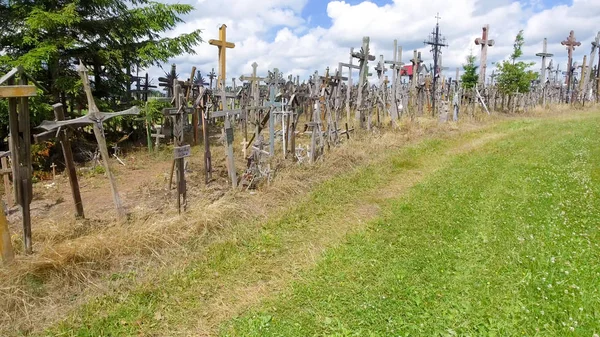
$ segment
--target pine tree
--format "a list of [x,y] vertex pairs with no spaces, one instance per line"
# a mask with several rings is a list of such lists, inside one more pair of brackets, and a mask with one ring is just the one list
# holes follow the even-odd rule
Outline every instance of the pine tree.
[[136,67],[145,67],[158,64],[183,53],[194,53],[193,47],[202,41],[198,30],[171,38],[161,37],[162,33],[172,29],[182,21],[181,16],[192,12],[193,6],[183,4],[164,4],[146,0],[77,0],[73,1],[59,0],[40,1],[22,0],[0,0],[0,22],[4,22],[0,34],[0,63],[7,63],[11,66],[21,65],[40,82],[49,88],[55,101],[64,96],[78,94],[80,90],[79,80],[73,65],[80,59],[93,69],[95,96],[99,98],[121,97],[129,84],[129,71]]
[[462,87],[465,89],[471,89],[477,85],[478,79],[477,71],[478,67],[475,63],[476,57],[472,53],[466,57],[467,63],[463,64],[463,68],[464,72],[461,78]]
[[524,42],[523,32],[522,30],[516,35],[513,52],[510,56],[509,60],[505,60],[498,65],[497,85],[501,93],[511,96],[517,93],[526,93],[530,91],[531,86],[531,82],[537,78],[537,74],[530,70],[527,69],[535,64],[531,62],[516,61],[523,55],[522,49]]

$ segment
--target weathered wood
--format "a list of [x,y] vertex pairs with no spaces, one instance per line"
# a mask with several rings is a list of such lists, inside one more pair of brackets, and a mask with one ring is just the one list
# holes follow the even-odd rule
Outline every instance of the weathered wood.
[[27,85],[15,85],[11,86],[0,86],[0,98],[19,97],[33,97],[37,95],[35,86]]
[[11,237],[9,229],[7,220],[3,210],[0,210],[0,252],[2,259],[3,264],[7,265],[14,261],[14,251],[12,246]]
[[227,165],[228,173],[233,188],[235,189],[237,186],[237,176],[235,167],[235,163],[233,151],[233,129],[229,120],[230,119],[226,117],[223,131],[224,139],[226,147]]
[[13,195],[11,189],[11,185],[10,181],[9,174],[12,174],[12,169],[8,168],[8,161],[7,157],[2,156],[4,157],[0,158],[1,163],[2,167],[1,174],[3,175],[4,189],[5,194],[6,198],[7,206],[10,207],[14,206]]
[[[60,141],[65,161],[65,165],[70,185],[76,213],[76,217],[80,218],[84,218],[84,211],[77,175],[75,164],[73,159],[73,155],[69,138],[66,130],[61,130],[58,136]],[[60,103],[53,105],[55,118],[57,121],[61,121],[65,119],[63,105]]]
[[114,204],[119,218],[124,218],[126,215],[121,199],[119,195],[115,179],[110,166],[108,149],[106,143],[103,125],[102,126],[103,115],[97,107],[93,98],[86,69],[82,62],[80,62],[78,70],[82,79],[83,86],[85,91],[88,103],[88,114],[92,120],[96,120],[97,122],[92,123],[94,133],[102,158],[102,162],[109,180]]
[[[226,50],[229,48],[235,48],[235,44],[230,42],[226,42],[226,30],[227,26],[224,24],[219,27],[219,39],[217,40],[213,39],[209,40],[209,44],[213,45],[218,47],[219,61],[219,71],[218,78],[217,82],[221,90],[225,90],[226,72]],[[225,106],[222,107],[225,108]]]
[[482,37],[475,40],[475,45],[481,45],[480,67],[479,82],[480,88],[483,88],[485,85],[485,80],[487,65],[487,53],[488,47],[494,46],[495,42],[493,39],[489,39],[489,25],[485,25],[482,29]]

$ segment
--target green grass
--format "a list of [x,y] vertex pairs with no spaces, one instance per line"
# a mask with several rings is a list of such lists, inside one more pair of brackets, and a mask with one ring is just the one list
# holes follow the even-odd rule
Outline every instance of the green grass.
[[282,293],[265,301],[258,307],[224,325],[221,333],[226,336],[588,336],[600,332],[600,236],[598,231],[600,222],[600,117],[589,117],[583,119],[513,122],[503,125],[504,130],[517,130],[511,136],[493,142],[473,152],[456,156],[448,166],[412,189],[409,194],[388,203],[379,218],[365,230],[349,237],[346,242],[326,252],[316,267]]
[[[237,291],[277,279],[287,285],[242,315],[221,325],[222,335],[255,336],[342,336],[533,335],[545,336],[571,333],[591,336],[600,317],[597,309],[600,280],[597,245],[599,162],[598,117],[589,114],[574,120],[512,120],[489,129],[447,138],[434,138],[391,152],[382,160],[356,169],[325,182],[286,211],[263,223],[239,223],[219,234],[216,240],[184,243],[190,251],[185,268],[163,271],[143,282],[132,277],[129,286],[86,303],[41,335],[71,336],[194,335],[196,326],[220,298],[233,303]],[[348,224],[348,234],[332,240],[340,220],[365,203],[381,208],[378,217],[367,225]],[[421,183],[405,194],[378,197],[378,192],[395,180],[406,179],[408,172],[422,172]],[[504,135],[466,153],[462,148],[491,134]],[[325,249],[315,265],[304,253],[311,244]]]

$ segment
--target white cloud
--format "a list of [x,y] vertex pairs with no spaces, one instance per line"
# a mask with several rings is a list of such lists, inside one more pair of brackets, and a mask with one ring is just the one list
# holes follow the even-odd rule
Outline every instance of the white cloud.
[[[350,47],[360,48],[363,35],[371,38],[371,53],[376,56],[383,55],[387,61],[392,58],[393,39],[397,39],[399,44],[403,46],[403,61],[408,64],[414,48],[420,51],[427,64],[432,62],[429,47],[423,44],[435,26],[435,14],[439,9],[442,19],[440,23],[441,31],[450,46],[443,49],[444,66],[449,67],[448,76],[454,76],[456,66],[460,67],[471,50],[479,58],[479,47],[474,44],[474,40],[481,35],[481,27],[485,24],[490,24],[490,36],[496,43],[494,47],[488,49],[488,73],[493,69],[492,63],[506,58],[511,53],[514,37],[523,28],[525,37],[524,59],[539,62],[535,54],[542,51],[542,38],[548,38],[548,52],[556,54],[554,64],[566,64],[566,49],[559,44],[573,29],[582,44],[574,53],[575,60],[581,60],[590,50],[590,42],[599,30],[600,0],[573,0],[572,4],[543,9],[543,3],[538,0],[522,1],[496,0],[433,0],[419,3],[416,7],[413,0],[395,0],[392,4],[380,5],[367,1],[354,5],[341,1],[330,1],[327,6],[327,14],[331,21],[329,28],[315,27],[310,16],[303,17],[302,12],[308,0],[262,0],[258,1],[238,0],[200,1],[195,3],[196,11],[186,17],[187,21],[168,34],[172,36],[200,28],[206,41],[217,37],[219,24],[227,23],[227,38],[236,44],[235,48],[227,51],[228,79],[252,72],[251,64],[257,61],[259,74],[264,75],[268,69],[277,67],[286,75],[290,73],[305,78],[317,70],[322,74],[328,65],[334,69],[339,62],[348,62]],[[184,55],[173,60],[179,67],[182,77],[194,65],[204,73],[217,68],[217,48],[204,42],[196,48],[197,55]],[[151,74],[156,77],[160,74],[155,69],[151,69]],[[532,69],[540,69],[537,63]]]

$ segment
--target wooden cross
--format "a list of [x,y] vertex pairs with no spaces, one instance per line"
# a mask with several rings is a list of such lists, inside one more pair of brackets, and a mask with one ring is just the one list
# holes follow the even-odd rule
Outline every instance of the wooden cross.
[[393,100],[392,109],[392,120],[395,122],[399,117],[397,102],[397,83],[401,69],[404,64],[401,60],[402,60],[402,47],[398,45],[397,40],[394,40],[393,57],[392,61],[384,61],[385,64],[389,64],[391,69],[393,70],[392,75],[392,102]]
[[584,82],[584,91],[586,92],[588,91],[588,87],[591,83],[590,80],[590,76],[592,72],[591,70],[594,65],[595,57],[596,52],[600,46],[600,32],[598,32],[596,37],[595,40],[591,42],[592,46],[591,50],[588,64],[587,69],[589,69],[590,70],[586,72]]
[[368,69],[368,61],[375,61],[375,56],[369,54],[369,43],[370,39],[368,36],[364,36],[362,42],[362,46],[360,51],[352,53],[352,57],[359,59],[359,81],[358,85],[357,106],[355,118],[358,120],[361,127],[364,127],[364,111],[362,110],[363,96],[363,86],[367,83]]
[[162,138],[163,140],[165,137],[165,135],[158,133],[154,134],[151,134],[151,137],[155,138],[155,151],[158,151],[160,143],[160,139]]
[[475,39],[475,45],[481,45],[480,73],[479,76],[479,84],[482,89],[485,85],[485,80],[487,64],[487,50],[488,46],[490,47],[494,46],[495,42],[493,39],[489,39],[489,25],[482,26],[482,37]]
[[572,60],[572,53],[576,46],[580,46],[582,42],[576,41],[573,29],[571,30],[569,35],[567,39],[561,42],[561,45],[565,45],[568,52],[568,58],[567,81],[567,104],[570,99],[569,95],[571,91],[571,85],[573,81],[572,77],[573,73]]
[[50,167],[52,168],[53,181],[55,179],[56,175],[56,167],[57,167],[55,163],[53,162]]
[[350,48],[349,63],[339,63],[340,71],[344,67],[349,67],[349,72],[347,81],[346,100],[346,122],[349,123],[350,121],[351,97],[351,93],[353,84],[352,81],[352,69],[360,69],[360,67],[356,65],[353,65],[353,60],[354,48]]
[[535,55],[542,58],[542,66],[540,76],[540,82],[542,86],[543,86],[546,81],[546,59],[547,57],[551,57],[554,55],[547,52],[547,38],[544,38],[543,43],[543,49],[541,53],[538,53]]
[[266,78],[257,76],[257,69],[258,65],[255,61],[252,64],[253,71],[251,76],[246,76],[244,75],[240,76],[240,80],[243,81],[250,81],[251,85],[251,92],[254,100],[254,104],[258,104],[257,103],[259,99],[259,85],[260,81],[264,81]]
[[275,141],[274,130],[274,125],[275,121],[274,114],[275,109],[282,107],[282,102],[276,102],[276,92],[279,88],[278,89],[279,77],[279,71],[276,67],[273,72],[273,79],[269,80],[271,84],[269,88],[269,101],[265,102],[264,106],[270,108],[269,115],[269,148],[270,156],[274,156],[274,145]]
[[211,71],[207,76],[209,77],[210,81],[209,85],[209,89],[212,89],[213,83],[214,78],[216,77],[216,72],[215,74],[214,69],[213,67]]
[[226,29],[227,27],[224,23],[219,29],[219,39],[217,40],[213,39],[209,40],[209,44],[213,45],[218,47],[219,59],[219,67],[218,84],[223,91],[224,87],[226,78],[226,52],[227,48],[234,48],[236,44],[226,41]]
[[47,131],[58,129],[69,125],[74,126],[82,126],[92,124],[94,133],[102,158],[103,165],[106,171],[109,181],[117,214],[122,219],[126,214],[119,196],[115,180],[110,167],[108,149],[106,143],[103,125],[104,122],[113,117],[128,115],[139,115],[140,109],[136,106],[124,111],[113,113],[105,113],[100,111],[96,105],[91,90],[87,70],[81,60],[78,68],[88,103],[88,113],[84,116],[70,120],[60,121],[43,121],[39,128],[44,129]]

